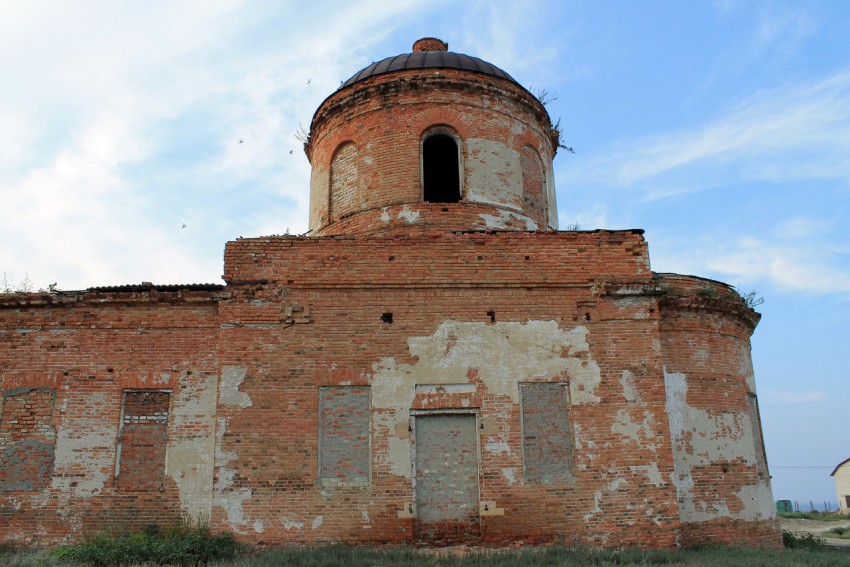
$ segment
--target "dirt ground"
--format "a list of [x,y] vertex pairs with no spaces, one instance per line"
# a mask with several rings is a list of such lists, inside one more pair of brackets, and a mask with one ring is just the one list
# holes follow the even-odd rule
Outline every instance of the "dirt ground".
[[802,536],[810,534],[824,539],[827,544],[838,547],[844,547],[850,549],[850,539],[841,539],[828,537],[829,530],[833,528],[839,527],[843,528],[850,527],[850,519],[839,521],[826,521],[828,522],[804,519],[794,519],[780,518],[782,529]]

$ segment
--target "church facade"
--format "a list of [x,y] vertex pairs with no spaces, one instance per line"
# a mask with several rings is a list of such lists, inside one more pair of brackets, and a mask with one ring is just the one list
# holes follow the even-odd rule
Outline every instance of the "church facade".
[[729,285],[699,277],[652,272],[642,230],[558,231],[552,163],[560,138],[543,105],[504,71],[476,57],[450,52],[441,40],[424,38],[408,53],[378,61],[356,74],[325,100],[314,115],[305,149],[312,166],[309,232],[305,235],[244,238],[226,244],[223,285],[137,285],[0,296],[0,513],[7,542],[47,545],[110,528],[133,529],[185,519],[200,520],[251,543],[450,544],[550,543],[667,548],[704,542],[781,546],[762,441],[749,341],[759,317]]

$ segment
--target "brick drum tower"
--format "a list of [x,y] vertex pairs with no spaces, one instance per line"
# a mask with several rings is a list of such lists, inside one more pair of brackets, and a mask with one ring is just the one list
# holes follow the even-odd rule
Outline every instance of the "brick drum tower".
[[478,58],[453,52],[439,39],[424,38],[408,53],[373,63],[342,84],[315,112],[305,150],[312,165],[308,235],[240,239],[226,244],[224,284],[158,285],[148,284],[0,297],[0,386],[2,390],[0,509],[8,542],[53,543],[109,527],[139,527],[181,519],[205,519],[251,543],[505,544],[518,542],[667,548],[702,542],[780,546],[762,441],[748,339],[760,318],[730,286],[700,277],[652,273],[642,230],[558,231],[552,162],[560,140],[543,105],[506,72]]

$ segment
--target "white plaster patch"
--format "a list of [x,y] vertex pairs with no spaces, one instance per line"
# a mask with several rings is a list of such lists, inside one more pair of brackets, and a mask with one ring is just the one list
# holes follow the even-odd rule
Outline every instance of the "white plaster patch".
[[389,223],[391,220],[391,216],[388,211],[386,206],[382,209],[382,213],[380,217],[380,220],[385,223]]
[[324,516],[320,515],[314,518],[311,524],[311,529],[315,530],[319,528],[323,523],[323,517]]
[[221,371],[220,394],[219,399],[222,406],[243,408],[252,406],[252,401],[247,393],[239,391],[239,387],[247,376],[247,367],[241,366],[223,366]]
[[165,469],[165,474],[173,479],[177,486],[182,508],[191,519],[198,520],[211,517],[211,507],[213,496],[213,477],[215,442],[215,421],[217,378],[214,374],[194,378],[190,383],[185,374],[181,377],[181,386],[172,405],[169,428],[169,441]]
[[260,520],[256,520],[253,524],[253,528],[256,533],[263,533],[264,531],[264,522]]
[[742,460],[750,466],[757,466],[756,446],[752,422],[746,412],[711,413],[687,405],[688,379],[684,373],[668,372],[665,366],[664,374],[675,471],[673,479],[679,498],[680,520],[690,522],[709,521],[721,516],[744,520],[773,517],[773,502],[769,482],[766,480],[750,488],[744,486],[738,495],[743,506],[738,512],[731,512],[728,505],[723,503],[708,504],[697,499],[694,493],[694,484],[691,472],[693,467],[710,465],[722,461]]
[[503,204],[519,203],[522,196],[522,174],[520,153],[497,141],[477,138],[471,138],[466,140],[468,158],[464,162],[465,175],[468,181],[466,198],[470,201]]
[[656,439],[655,429],[654,428],[655,423],[651,411],[643,411],[643,421],[633,421],[630,410],[624,408],[618,410],[614,422],[611,427],[611,432],[623,436],[625,439],[635,443],[643,448],[648,448],[653,450],[657,447],[652,440]]
[[503,468],[501,472],[504,478],[505,478],[509,485],[513,485],[517,482],[516,476],[517,470],[513,467]]
[[498,437],[488,437],[484,447],[485,450],[493,454],[510,454],[511,450],[506,438],[506,433],[501,432]]
[[284,518],[283,522],[284,528],[288,530],[295,529],[301,529],[305,526],[303,522],[292,521]]
[[513,221],[519,221],[525,224],[525,229],[529,231],[534,231],[538,229],[538,225],[535,221],[524,215],[518,214],[508,210],[498,209],[495,214],[490,214],[482,213],[478,215],[484,222],[482,228],[494,230],[502,230],[507,229],[513,225]]
[[215,454],[218,471],[218,482],[216,483],[213,504],[224,509],[227,515],[227,521],[230,528],[240,534],[246,533],[242,528],[248,524],[243,514],[243,503],[252,496],[251,488],[243,487],[237,489],[233,488],[236,470],[226,466],[239,456],[235,453],[222,450],[222,442],[227,426],[227,418],[219,418],[216,434]]
[[646,475],[649,483],[657,487],[663,486],[665,484],[660,471],[656,463],[651,463],[647,465],[631,466],[628,468],[634,472],[638,472]]
[[604,512],[604,502],[605,494],[618,491],[622,487],[628,485],[628,482],[623,477],[619,477],[613,479],[608,485],[594,492],[594,506],[585,514],[584,519],[585,522],[589,521],[596,515]]
[[419,211],[414,211],[410,209],[409,205],[405,204],[402,208],[398,215],[398,218],[406,220],[410,224],[416,222],[419,218],[420,214]]
[[632,373],[628,370],[623,370],[621,375],[620,382],[623,389],[623,395],[626,401],[630,403],[640,403],[641,400],[639,392],[635,385]]
[[[65,404],[72,405],[75,409],[63,417],[62,426],[58,430],[55,445],[54,471],[51,480],[51,488],[59,493],[60,507],[64,507],[71,498],[89,498],[100,493],[111,475],[115,464],[118,433],[118,424],[109,420],[104,420],[100,416],[109,415],[120,402],[120,396],[110,396],[99,392],[69,393],[65,400]],[[85,411],[76,408],[85,407]]]
[[[374,435],[388,441],[388,454],[379,453],[374,457],[383,465],[388,465],[393,474],[407,478],[411,476],[410,439],[398,435],[399,428],[406,432],[416,384],[436,385],[482,383],[489,394],[508,397],[518,403],[518,383],[531,379],[562,379],[569,377],[571,404],[576,405],[599,402],[599,397],[594,393],[601,380],[599,366],[589,355],[586,327],[579,326],[567,331],[560,329],[556,321],[502,322],[496,323],[444,321],[431,336],[408,338],[409,353],[418,360],[413,364],[398,364],[394,358],[384,358],[373,365],[372,392]],[[496,444],[492,449],[501,450],[503,446]]]

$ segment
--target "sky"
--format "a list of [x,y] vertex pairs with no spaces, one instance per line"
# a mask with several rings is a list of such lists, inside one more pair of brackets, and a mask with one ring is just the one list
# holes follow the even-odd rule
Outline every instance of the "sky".
[[583,229],[645,228],[653,270],[716,278],[763,297],[762,320],[751,338],[766,448],[776,499],[835,503],[832,467],[849,457],[850,345],[850,240],[845,225],[850,219],[850,2],[738,0],[464,1],[427,0],[278,2],[237,0],[25,2],[0,1],[0,286],[71,289],[137,283],[221,283],[223,244],[237,237],[306,232],[310,167],[297,137],[325,96],[370,62],[408,51],[419,37],[436,36],[448,42],[451,51],[474,55],[499,66],[534,93],[547,93],[549,112],[576,153],[560,152],[554,162],[560,226],[576,223]]

